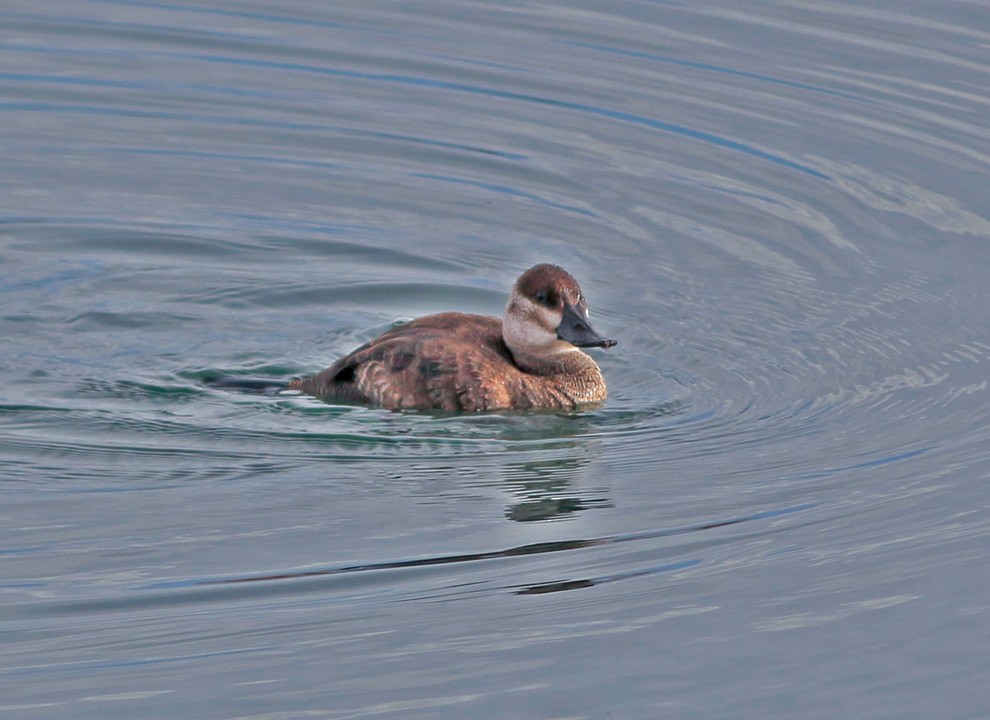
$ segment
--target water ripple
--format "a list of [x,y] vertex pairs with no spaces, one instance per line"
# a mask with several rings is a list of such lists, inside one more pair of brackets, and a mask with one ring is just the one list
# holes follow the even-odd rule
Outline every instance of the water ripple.
[[[986,284],[990,238],[987,28],[979,4],[722,3],[354,4],[283,3],[277,8],[145,0],[99,0],[71,5],[42,1],[2,12],[0,95],[6,212],[0,219],[0,401],[2,616],[13,618],[0,675],[19,678],[3,705],[37,713],[182,717],[217,700],[217,676],[231,681],[224,713],[395,715],[456,703],[461,717],[495,706],[575,717],[606,706],[622,717],[655,717],[658,676],[669,715],[736,716],[739,707],[836,709],[834,688],[848,686],[838,710],[848,716],[982,714],[971,688],[980,687],[986,479],[990,474]],[[607,403],[575,413],[456,415],[335,406],[280,391],[291,377],[317,370],[402,319],[450,309],[499,315],[518,272],[541,261],[561,263],[581,281],[598,326],[621,344],[594,354],[610,385]],[[588,683],[589,647],[604,671]],[[956,673],[932,672],[957,657]]]

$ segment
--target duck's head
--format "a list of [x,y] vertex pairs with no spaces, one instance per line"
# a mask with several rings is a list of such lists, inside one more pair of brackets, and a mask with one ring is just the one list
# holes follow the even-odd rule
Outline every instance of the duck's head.
[[572,276],[560,267],[549,264],[539,264],[524,272],[515,283],[503,318],[503,338],[513,355],[547,356],[588,347],[608,348],[617,344],[615,340],[603,338],[590,325],[588,306],[578,283]]

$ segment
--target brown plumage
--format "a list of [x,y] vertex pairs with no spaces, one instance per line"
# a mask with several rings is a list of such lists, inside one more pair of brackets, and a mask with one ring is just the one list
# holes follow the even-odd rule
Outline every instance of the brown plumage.
[[575,279],[558,266],[543,264],[531,268],[516,281],[503,319],[452,312],[419,318],[388,331],[344,357],[319,374],[293,381],[289,386],[331,402],[370,404],[392,409],[435,409],[458,411],[569,409],[606,399],[606,383],[596,363],[578,347],[612,347],[616,342],[597,335],[588,322],[587,304]]

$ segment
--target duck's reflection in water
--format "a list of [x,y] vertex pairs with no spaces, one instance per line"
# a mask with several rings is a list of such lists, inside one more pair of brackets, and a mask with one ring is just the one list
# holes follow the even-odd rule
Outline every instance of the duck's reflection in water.
[[591,461],[587,450],[575,448],[579,455],[527,461],[506,465],[504,471],[509,490],[514,499],[505,512],[506,518],[519,522],[543,521],[563,517],[578,511],[613,506],[604,488],[589,488],[587,482]]

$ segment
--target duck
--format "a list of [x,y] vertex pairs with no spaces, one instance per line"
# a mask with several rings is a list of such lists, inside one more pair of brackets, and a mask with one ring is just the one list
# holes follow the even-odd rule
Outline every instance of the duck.
[[289,387],[330,403],[357,404],[396,410],[435,410],[461,412],[571,410],[602,403],[607,397],[606,381],[598,365],[583,348],[611,348],[618,343],[597,333],[590,324],[588,304],[576,279],[560,266],[544,263],[528,269],[515,281],[502,318],[457,312],[447,312],[418,318],[393,328],[351,352],[317,374],[291,381]]

